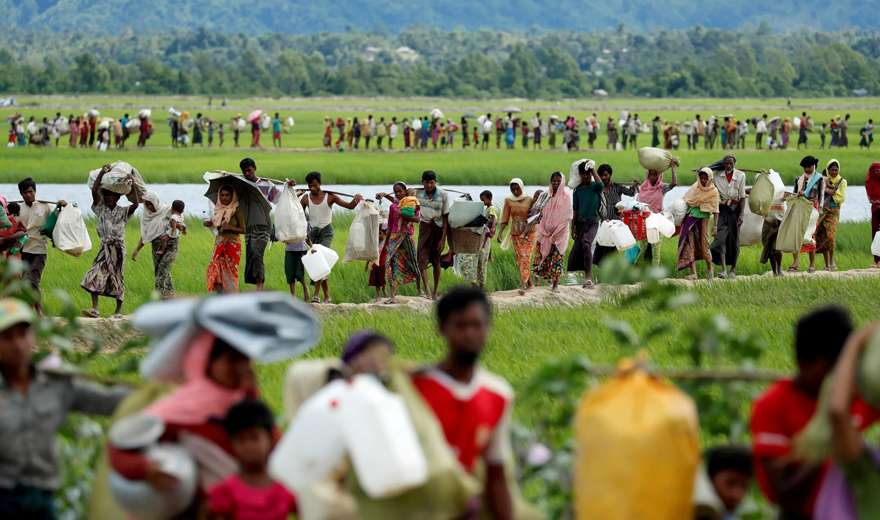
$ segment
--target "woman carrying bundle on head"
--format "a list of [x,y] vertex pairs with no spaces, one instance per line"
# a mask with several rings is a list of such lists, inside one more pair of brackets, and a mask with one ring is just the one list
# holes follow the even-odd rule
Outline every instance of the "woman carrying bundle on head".
[[688,279],[697,280],[696,261],[705,260],[707,267],[707,279],[712,279],[714,275],[711,253],[709,247],[709,218],[719,213],[720,197],[717,189],[712,181],[713,171],[709,168],[704,166],[698,173],[698,181],[692,185],[683,198],[688,208],[681,227],[678,249],[678,261],[677,266],[679,270],[690,269]]
[[100,240],[100,249],[91,268],[82,279],[81,286],[91,295],[92,307],[82,313],[87,317],[99,317],[98,296],[114,298],[116,303],[114,315],[119,316],[122,310],[125,289],[124,278],[125,250],[125,231],[126,223],[138,207],[137,201],[126,207],[118,206],[121,195],[101,187],[104,175],[112,169],[109,164],[102,167],[92,186],[92,209],[97,219],[97,233]]
[[207,288],[209,292],[228,293],[238,291],[239,276],[238,272],[241,255],[241,244],[240,235],[244,233],[246,225],[244,213],[238,203],[238,195],[230,185],[224,185],[219,190],[217,202],[214,209],[212,218],[204,222],[205,226],[216,230],[215,249],[207,271]]

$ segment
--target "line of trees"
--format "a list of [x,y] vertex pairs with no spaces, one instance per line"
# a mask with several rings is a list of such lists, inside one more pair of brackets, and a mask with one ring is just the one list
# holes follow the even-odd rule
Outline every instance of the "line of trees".
[[634,32],[621,29],[595,33],[566,32],[512,33],[485,30],[469,32],[412,28],[397,35],[352,32],[303,35],[266,34],[257,36],[231,35],[202,30],[155,35],[90,36],[11,32],[0,38],[0,92],[42,93],[116,93],[313,96],[318,95],[354,95],[558,98],[588,96],[599,88],[613,95],[738,97],[743,96],[846,96],[858,92],[880,95],[880,32],[805,33],[777,34],[764,25],[748,30],[730,31],[695,28],[685,31]]

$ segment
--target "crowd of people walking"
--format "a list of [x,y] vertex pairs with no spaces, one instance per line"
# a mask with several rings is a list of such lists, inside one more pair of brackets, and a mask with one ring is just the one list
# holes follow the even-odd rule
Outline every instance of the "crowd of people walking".
[[[432,299],[438,295],[442,269],[452,267],[466,281],[485,288],[494,242],[502,249],[511,249],[519,276],[519,291],[524,294],[542,280],[555,290],[566,272],[581,273],[585,289],[594,285],[594,267],[619,250],[596,237],[600,230],[618,220],[629,227],[637,244],[625,251],[628,261],[661,264],[660,241],[647,239],[645,222],[654,213],[675,222],[678,239],[676,269],[688,271],[687,277],[696,278],[701,260],[708,278],[736,278],[741,243],[740,236],[743,225],[760,226],[750,231],[761,235],[762,259],[776,276],[783,276],[783,250],[793,257],[787,271],[799,271],[803,253],[809,258],[808,273],[817,270],[817,257],[824,260],[824,270],[836,270],[836,238],[841,208],[847,201],[847,183],[840,160],[831,159],[819,170],[817,158],[808,154],[799,162],[803,172],[789,191],[776,194],[761,223],[744,219],[751,190],[745,173],[736,168],[736,157],[730,153],[722,161],[699,170],[698,179],[676,203],[664,205],[664,195],[679,184],[676,163],[666,172],[647,170],[643,181],[624,184],[613,182],[613,166],[584,158],[573,163],[568,173],[552,172],[545,189],[526,194],[524,183],[516,177],[509,182],[510,194],[496,206],[491,190],[480,194],[481,214],[471,230],[478,234],[478,246],[461,248],[448,218],[456,196],[443,188],[435,171],[423,171],[417,188],[396,182],[388,193],[376,193],[373,199],[390,203],[389,209],[381,211],[377,258],[368,265],[369,285],[389,303],[396,303],[400,287],[414,283],[419,294]],[[330,276],[308,285],[302,257],[316,244],[333,249],[333,208],[356,209],[364,198],[362,194],[348,196],[323,190],[320,172],[309,172],[302,189],[293,180],[279,181],[258,177],[256,161],[246,157],[240,164],[241,177],[257,187],[266,204],[239,204],[240,191],[232,184],[219,187],[213,213],[203,224],[216,233],[215,248],[206,272],[206,291],[227,293],[239,291],[239,259],[245,254],[244,283],[263,289],[266,277],[264,257],[274,235],[270,211],[285,184],[300,190],[297,199],[307,216],[308,235],[302,242],[285,244],[285,277],[293,294],[300,285],[306,301],[330,303]],[[93,266],[81,282],[94,304],[84,313],[96,317],[99,296],[114,298],[118,314],[124,300],[125,224],[142,205],[140,242],[131,257],[136,260],[143,246],[151,244],[157,293],[168,299],[176,295],[171,274],[182,236],[187,233],[183,201],[163,202],[149,191],[129,205],[119,206],[120,194],[100,188],[102,175],[112,167],[104,166],[92,188],[93,206],[100,245]],[[4,221],[0,246],[7,256],[16,256],[27,264],[26,277],[38,291],[48,252],[47,237],[40,233],[48,218],[66,204],[37,201],[35,182],[28,177],[18,184],[21,203],[2,200]],[[802,241],[793,248],[777,247],[789,204],[802,198],[816,215]],[[880,228],[880,163],[874,162],[865,179],[872,217],[871,241]]]

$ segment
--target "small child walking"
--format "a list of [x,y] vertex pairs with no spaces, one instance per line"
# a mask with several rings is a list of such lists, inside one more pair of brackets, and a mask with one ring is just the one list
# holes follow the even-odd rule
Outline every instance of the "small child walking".
[[261,401],[246,398],[230,408],[223,422],[224,429],[229,437],[234,455],[239,463],[240,471],[208,489],[208,503],[209,517],[213,519],[236,520],[256,519],[267,520],[284,520],[297,511],[296,498],[282,485],[272,480],[267,470],[268,460],[274,443],[275,425],[271,410]]
[[300,242],[290,243],[285,246],[285,251],[284,270],[286,279],[291,295],[296,299],[296,284],[298,283],[302,286],[303,294],[303,301],[309,302],[309,292],[308,285],[305,278],[305,269],[302,260],[303,256],[308,252],[309,246],[305,240]]

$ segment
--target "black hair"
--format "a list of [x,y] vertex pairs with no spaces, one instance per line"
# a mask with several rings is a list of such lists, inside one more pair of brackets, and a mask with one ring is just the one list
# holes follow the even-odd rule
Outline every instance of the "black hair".
[[578,171],[579,175],[586,175],[588,174],[590,170],[587,170],[586,166],[588,161],[584,160],[585,161],[581,161],[578,165]]
[[18,217],[20,213],[20,205],[16,202],[11,202],[7,204],[7,213],[10,215]]
[[185,209],[185,205],[184,201],[180,200],[174,200],[172,204],[172,210],[176,211],[181,212]]
[[550,178],[551,180],[556,177],[562,178],[563,174],[559,171],[555,171],[551,174]]
[[422,173],[422,182],[431,181],[436,181],[437,177],[437,175],[435,171],[431,170],[427,170]]
[[733,471],[751,477],[753,473],[752,452],[748,447],[733,445],[713,447],[707,450],[704,455],[704,463],[708,474],[710,478],[714,478],[714,476],[723,471]]
[[816,309],[798,319],[795,329],[795,342],[796,360],[800,363],[807,363],[820,360],[836,361],[846,340],[853,330],[853,325],[848,311],[841,307],[832,305]]
[[607,172],[609,176],[613,176],[613,170],[610,164],[604,163],[600,165],[599,164],[597,171],[597,172],[600,176],[604,173]]
[[480,198],[486,198],[490,200],[494,199],[493,198],[493,193],[489,190],[483,190],[479,195]]
[[253,167],[256,168],[256,164],[253,158],[248,157],[241,160],[239,165],[241,170],[242,171],[243,171],[249,167]]
[[36,190],[36,183],[30,176],[18,182],[19,193],[23,193],[30,188]]
[[260,428],[265,430],[271,435],[275,426],[275,422],[273,414],[266,404],[259,400],[253,399],[244,399],[229,408],[223,421],[223,427],[229,437],[233,437],[251,428]]
[[401,187],[405,192],[408,188],[407,186],[404,182],[400,181],[398,181],[394,183],[392,187],[392,191],[398,187]]
[[220,187],[218,191],[218,195],[224,191],[229,192],[234,194],[234,189],[231,185],[227,184],[225,184]]
[[306,175],[305,180],[306,184],[308,184],[314,181],[315,181],[320,184],[322,183],[321,176],[320,172],[315,171],[311,171],[313,172],[310,172]]
[[806,155],[800,162],[800,167],[804,168],[817,165],[819,161],[816,157],[810,155]]
[[478,288],[463,286],[459,286],[446,293],[438,302],[436,306],[436,313],[438,322],[441,327],[446,323],[452,314],[459,312],[474,304],[482,306],[488,316],[491,316],[491,304],[485,292]]

